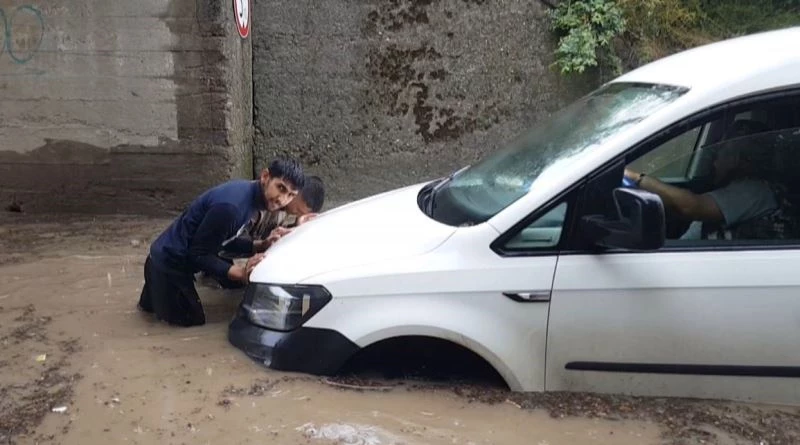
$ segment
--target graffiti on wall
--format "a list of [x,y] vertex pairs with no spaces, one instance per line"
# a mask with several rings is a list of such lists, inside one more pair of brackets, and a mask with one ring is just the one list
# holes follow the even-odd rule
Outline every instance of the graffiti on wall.
[[15,8],[6,10],[0,7],[0,61],[5,57],[9,57],[12,62],[18,64],[24,64],[30,61],[38,51],[43,41],[45,26],[43,15],[39,9],[32,5],[23,5]]

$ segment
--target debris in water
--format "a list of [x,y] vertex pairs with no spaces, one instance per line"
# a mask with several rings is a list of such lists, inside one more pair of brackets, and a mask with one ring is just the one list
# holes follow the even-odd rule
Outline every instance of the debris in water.
[[300,432],[307,438],[312,439],[331,441],[344,444],[353,445],[379,445],[385,443],[400,443],[404,441],[401,438],[377,427],[373,426],[354,424],[339,424],[337,423],[325,424],[318,427],[311,423],[307,423],[294,429]]
[[52,408],[51,412],[62,414],[66,412],[67,411],[67,407],[65,406],[60,406]]
[[420,414],[424,416],[429,416],[429,417],[434,415],[434,413],[425,411],[421,411]]
[[336,382],[327,378],[322,380],[324,383],[338,388],[345,389],[361,391],[369,390],[370,391],[389,391],[395,388],[392,386],[362,385],[358,385]]
[[47,355],[48,354],[41,354],[37,356],[36,355],[35,361],[38,362],[42,362],[46,361]]
[[138,247],[141,245],[141,241],[137,239],[132,239],[130,242],[131,246],[134,247]]
[[108,273],[107,274],[107,279],[109,289],[111,286],[112,288],[112,277],[110,272]]
[[514,406],[519,409],[522,409],[522,406],[519,404],[509,399],[506,399],[505,402]]

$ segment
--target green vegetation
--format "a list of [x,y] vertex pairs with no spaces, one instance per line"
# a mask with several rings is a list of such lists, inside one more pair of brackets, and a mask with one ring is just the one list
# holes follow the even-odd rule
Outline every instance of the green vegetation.
[[613,64],[617,64],[619,60],[613,50],[613,40],[624,32],[626,23],[621,9],[615,0],[583,0],[579,1],[561,1],[552,13],[553,26],[555,30],[563,33],[556,51],[556,59],[562,73],[583,72],[589,67],[598,66],[598,60],[607,59]]
[[556,65],[563,74],[582,73],[589,69],[598,70],[601,78],[617,75],[624,71],[681,50],[732,37],[796,25],[800,25],[800,0],[561,0],[551,12],[552,27],[560,36],[556,54]]

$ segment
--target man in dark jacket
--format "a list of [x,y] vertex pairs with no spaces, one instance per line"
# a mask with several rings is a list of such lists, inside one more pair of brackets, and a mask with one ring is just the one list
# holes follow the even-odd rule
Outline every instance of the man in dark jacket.
[[[295,227],[317,216],[323,206],[325,197],[324,183],[319,177],[306,175],[304,184],[294,199],[282,209],[277,211],[271,211],[264,209],[257,212],[253,219],[242,231],[242,236],[228,241],[218,255],[229,264],[233,264],[233,259],[247,258],[251,256],[250,252],[240,252],[235,249],[237,244],[243,242],[242,238],[252,239],[257,252],[262,252],[282,237],[289,233]],[[237,289],[245,287],[245,282],[216,278],[205,272],[196,275],[196,283],[213,288]],[[234,248],[229,247],[230,242]]]
[[[155,313],[158,318],[174,325],[185,326],[201,325],[205,323],[205,315],[194,285],[194,273],[201,271],[217,279],[247,283],[250,272],[261,258],[257,253],[266,250],[266,241],[240,237],[250,221],[257,212],[264,210],[275,212],[286,206],[304,185],[305,176],[300,165],[294,160],[274,160],[256,181],[237,180],[230,181],[208,190],[198,197],[152,244],[144,268],[145,283],[140,297],[139,308],[146,312]],[[217,256],[224,244],[225,249],[252,255],[245,265],[230,264]]]

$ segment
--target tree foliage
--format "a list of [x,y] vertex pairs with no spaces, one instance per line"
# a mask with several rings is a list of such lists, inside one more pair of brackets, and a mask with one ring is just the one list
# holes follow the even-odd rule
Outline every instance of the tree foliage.
[[560,38],[555,54],[557,66],[563,74],[582,73],[590,68],[598,68],[602,74],[606,72],[616,75],[623,71],[682,50],[719,40],[762,31],[800,25],[800,0],[561,0],[551,12],[551,25]]
[[583,0],[579,1],[561,1],[551,14],[553,27],[557,32],[563,33],[556,50],[556,59],[562,73],[584,72],[587,68],[599,65],[597,60],[614,55],[610,49],[614,38],[618,37],[625,30],[625,21],[622,15],[622,11],[614,0]]

